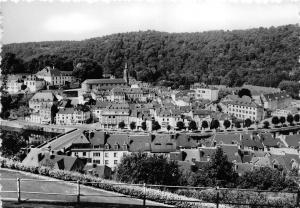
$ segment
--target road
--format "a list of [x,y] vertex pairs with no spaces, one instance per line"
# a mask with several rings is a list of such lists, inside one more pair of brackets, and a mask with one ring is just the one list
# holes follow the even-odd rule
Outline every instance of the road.
[[[64,196],[69,194],[71,195],[77,193],[77,189],[76,184],[72,184],[67,182],[57,181],[58,182],[28,181],[21,181],[21,191],[30,192],[40,192],[57,193],[61,193],[58,195],[26,194],[21,192],[21,201],[34,200],[49,201],[64,202],[76,202],[76,196]],[[97,196],[81,196],[82,207],[86,207],[84,202],[89,202],[98,203],[98,207],[114,207],[118,208],[129,207],[142,207],[143,202],[139,199],[125,197],[120,194],[81,185],[80,191],[82,195],[99,195]],[[46,180],[44,177],[40,178],[37,176],[32,176],[34,175],[4,169],[0,169],[0,179],[8,178],[11,179],[16,179],[14,180],[0,180],[0,191],[17,191],[17,178],[28,179],[35,179]],[[6,203],[4,198],[12,198],[17,199],[17,193],[0,193],[0,202]],[[168,206],[155,202],[147,201],[146,203],[147,207],[168,207]],[[49,207],[57,207],[52,205]],[[10,206],[13,207],[19,207],[17,206]]]

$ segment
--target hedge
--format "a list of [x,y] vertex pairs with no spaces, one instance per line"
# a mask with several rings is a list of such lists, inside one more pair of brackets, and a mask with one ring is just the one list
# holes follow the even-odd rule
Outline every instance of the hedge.
[[[4,158],[0,158],[0,164],[2,168],[6,168],[18,170],[50,177],[66,181],[75,181],[79,180],[82,184],[102,189],[119,193],[133,197],[143,199],[144,195],[144,191],[143,187],[135,186],[131,186],[128,184],[123,185],[118,182],[112,180],[108,180],[93,176],[69,171],[47,168],[49,167],[37,166],[26,166],[19,162]],[[146,197],[149,200],[155,201],[175,206],[181,208],[189,207],[192,208],[209,208],[217,206],[206,202],[216,203],[216,195],[217,193],[215,189],[197,190],[193,190],[181,189],[170,192],[151,188],[147,188]],[[277,193],[281,196],[274,196],[270,197],[270,193],[260,193],[252,191],[238,191],[236,190],[223,189],[219,190],[220,196],[220,203],[230,203],[253,204],[252,206],[233,205],[230,207],[266,207],[257,205],[261,204],[268,205],[275,207],[291,208],[295,207],[296,201],[294,194],[282,193]],[[190,202],[183,202],[189,200],[198,200],[204,201],[202,203]],[[93,184],[87,182],[97,182]],[[114,184],[118,183],[118,185]]]
[[[0,167],[18,170],[32,173],[50,177],[66,181],[75,181],[79,180],[83,185],[91,186],[109,191],[111,191],[137,198],[143,199],[144,195],[144,188],[137,186],[131,186],[128,184],[123,185],[118,182],[118,185],[113,185],[117,182],[115,181],[103,179],[89,175],[69,171],[47,168],[49,167],[31,166],[26,166],[19,162],[4,158],[0,158]],[[214,204],[190,202],[183,202],[189,200],[198,200],[184,196],[173,193],[147,188],[146,195],[147,200],[150,200],[163,203],[181,208],[211,208],[216,206]],[[87,184],[89,182],[98,182],[91,185],[91,183]],[[177,201],[181,199],[183,201]]]

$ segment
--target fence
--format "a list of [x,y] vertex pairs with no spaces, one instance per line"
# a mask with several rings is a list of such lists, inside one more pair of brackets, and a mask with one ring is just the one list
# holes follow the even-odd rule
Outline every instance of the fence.
[[[9,178],[0,178],[0,181],[10,181],[15,184],[16,182],[16,190],[0,190],[0,193],[12,193],[16,194],[16,198],[18,202],[22,202],[22,196],[27,194],[28,195],[46,195],[47,197],[54,196],[68,196],[75,198],[75,203],[82,203],[81,199],[88,196],[91,197],[95,197],[130,198],[138,198],[142,199],[142,206],[145,207],[146,205],[146,201],[150,200],[147,196],[147,191],[152,190],[157,190],[157,189],[173,193],[181,194],[190,198],[186,200],[178,199],[170,199],[166,200],[174,202],[178,201],[182,202],[201,203],[209,203],[212,207],[214,206],[218,208],[222,205],[244,206],[253,207],[283,207],[282,204],[276,205],[268,203],[248,203],[242,202],[238,200],[227,200],[226,202],[226,197],[224,197],[224,192],[228,192],[230,195],[230,191],[240,193],[244,192],[265,193],[278,194],[283,196],[292,195],[292,197],[296,202],[288,207],[300,207],[300,191],[294,192],[281,192],[256,190],[244,189],[209,187],[201,187],[179,186],[167,186],[159,185],[137,184],[112,183],[109,185],[120,186],[130,186],[141,187],[143,191],[143,195],[139,197],[133,196],[111,194],[113,195],[104,195],[92,193],[93,194],[85,194],[81,193],[81,189],[85,185],[90,186],[97,184],[106,184],[99,182],[91,182],[67,181],[72,184],[75,189],[74,193],[64,193],[40,191],[27,191],[22,189],[21,182],[25,182],[60,183],[65,183],[65,181],[57,180],[24,179],[19,178],[15,179]],[[215,195],[209,199],[203,201],[199,198],[191,197],[187,195],[191,194],[193,190],[195,194],[202,190],[206,190],[210,189],[214,191]],[[185,190],[182,192],[178,192],[178,190]],[[37,199],[36,197],[31,199]]]

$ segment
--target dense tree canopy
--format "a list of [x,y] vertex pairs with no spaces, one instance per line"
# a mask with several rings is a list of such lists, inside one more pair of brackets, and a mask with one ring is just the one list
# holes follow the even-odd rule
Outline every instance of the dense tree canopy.
[[[96,68],[86,67],[90,70],[102,71],[106,73],[111,73],[121,78],[125,63],[128,63],[130,74],[140,80],[177,88],[181,85],[187,85],[194,82],[205,82],[209,84],[225,84],[229,86],[238,86],[244,83],[266,86],[277,87],[282,80],[299,80],[300,76],[298,62],[300,42],[298,37],[299,31],[298,25],[285,25],[287,26],[228,31],[215,31],[196,33],[169,33],[152,31],[121,33],[80,41],[61,41],[8,44],[3,46],[3,54],[11,53],[17,56],[5,55],[5,68],[6,72],[27,71],[36,71],[47,65],[54,65],[61,70],[72,70],[76,66],[75,74],[83,69],[77,67],[78,59],[90,60]],[[20,62],[24,68],[18,67]]]
[[150,155],[139,153],[133,154],[123,157],[120,164],[118,165],[116,173],[119,180],[124,182],[139,183],[155,184],[172,185],[176,185],[178,180],[180,177],[180,172],[177,163],[173,161],[170,161],[165,157],[161,155]]

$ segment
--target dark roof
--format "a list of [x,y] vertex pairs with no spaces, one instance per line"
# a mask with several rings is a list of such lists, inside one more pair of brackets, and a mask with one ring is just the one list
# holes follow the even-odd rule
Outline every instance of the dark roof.
[[232,162],[234,161],[238,162],[242,162],[241,158],[238,152],[239,149],[237,145],[223,144],[221,145],[219,145],[222,149],[225,155],[226,153],[228,160],[228,161]]
[[216,134],[212,137],[212,141],[215,140],[217,144],[228,144],[239,143],[240,145],[241,141],[241,136],[240,134],[232,133],[227,133],[229,134],[223,133],[225,134]]
[[130,135],[129,138],[129,151],[132,152],[139,152],[150,151],[151,149],[151,135]]
[[196,148],[198,145],[199,144],[188,135],[186,134],[179,134],[177,135],[176,136],[176,145],[177,147],[186,148]]
[[287,144],[288,144],[289,148],[290,147],[298,148],[299,146],[300,138],[300,134],[295,134],[293,135],[287,135],[285,139]]
[[124,134],[113,134],[109,136],[106,143],[107,144],[109,145],[111,149],[115,149],[115,145],[117,145],[119,146],[117,147],[122,149],[123,145],[128,145],[129,141],[128,139],[128,135]]
[[289,94],[285,92],[276,92],[274,93],[264,94],[264,98],[265,97],[267,101],[282,100],[282,99],[291,98]]
[[74,157],[63,155],[50,155],[50,153],[48,152],[44,152],[42,157],[44,158],[40,161],[40,165],[64,170],[71,171],[81,171],[84,167],[86,163],[86,161],[76,157]]
[[106,141],[106,133],[102,131],[95,131],[94,130],[93,135],[89,140],[92,146],[99,145],[102,147],[105,145]]
[[261,141],[265,146],[270,147],[280,147],[282,143],[279,139],[275,138],[274,139],[271,133],[262,133],[261,136]]
[[257,135],[243,134],[242,135],[242,139],[241,143],[243,147],[248,147],[262,149],[264,148],[263,144],[261,143]]
[[159,152],[164,153],[176,151],[176,140],[175,142],[176,135],[172,134],[156,134],[152,137],[153,139],[151,145],[151,152]]
[[85,84],[126,84],[126,81],[123,79],[88,79],[83,82]]

